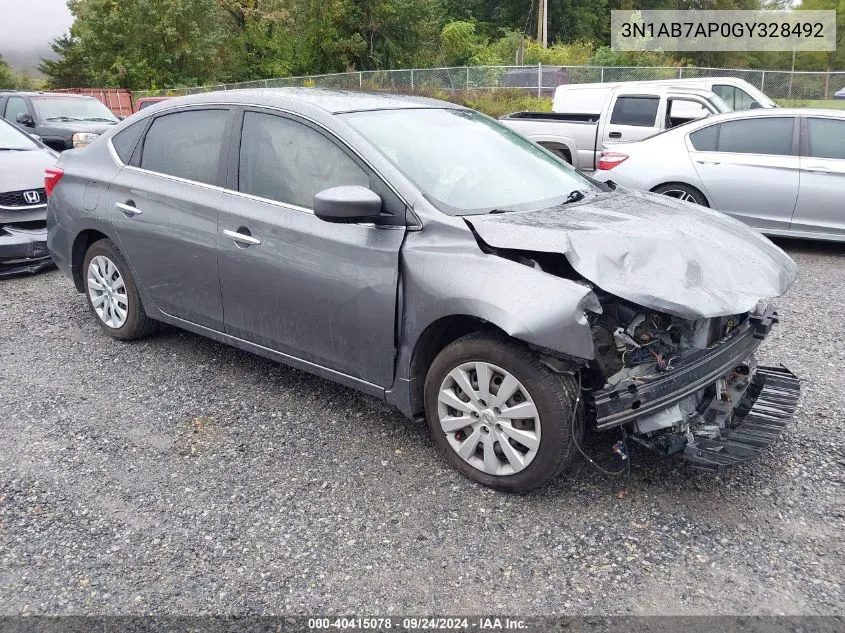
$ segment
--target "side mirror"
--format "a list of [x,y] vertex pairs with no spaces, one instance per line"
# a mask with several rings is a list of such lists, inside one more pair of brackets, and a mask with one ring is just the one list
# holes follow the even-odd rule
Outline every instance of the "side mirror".
[[317,193],[314,197],[313,211],[317,217],[330,222],[358,222],[375,218],[380,214],[382,207],[382,198],[368,188],[356,185],[357,186],[342,186],[330,188]]
[[760,109],[764,107],[757,101],[752,101],[749,106],[749,109]]
[[29,127],[34,127],[34,122],[32,116],[28,113],[19,113],[16,117],[16,122],[24,126]]

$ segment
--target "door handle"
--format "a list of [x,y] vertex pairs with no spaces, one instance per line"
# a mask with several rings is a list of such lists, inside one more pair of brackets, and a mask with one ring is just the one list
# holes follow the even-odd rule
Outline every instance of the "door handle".
[[804,171],[815,173],[829,174],[834,172],[832,170],[826,167],[822,166],[808,166],[803,168]]
[[140,214],[143,212],[133,204],[121,203],[115,203],[116,208],[123,212],[126,216],[130,218]]
[[609,138],[617,139],[621,139],[623,137],[622,136],[621,132],[611,132],[608,134]]
[[711,161],[697,160],[696,162],[703,165],[719,165],[722,163],[715,161]]
[[241,227],[238,231],[227,230],[223,230],[223,234],[238,244],[242,244],[247,246],[252,245],[260,245],[262,241],[250,235],[248,231],[245,227]]

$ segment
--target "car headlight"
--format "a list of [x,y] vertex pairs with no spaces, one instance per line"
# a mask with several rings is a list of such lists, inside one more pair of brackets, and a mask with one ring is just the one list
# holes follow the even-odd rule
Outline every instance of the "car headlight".
[[72,137],[73,147],[78,148],[86,146],[93,142],[97,139],[99,135],[95,133],[75,133]]

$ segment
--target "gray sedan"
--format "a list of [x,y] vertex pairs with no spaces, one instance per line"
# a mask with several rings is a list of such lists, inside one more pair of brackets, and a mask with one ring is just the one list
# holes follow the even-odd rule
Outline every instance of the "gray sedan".
[[633,188],[663,194],[723,211],[770,235],[844,241],[845,235],[845,112],[834,110],[802,109],[773,109],[717,115],[675,128],[639,142],[606,145],[595,178]]
[[628,438],[663,454],[680,455],[694,467],[715,471],[758,455],[790,421],[798,395],[798,380],[784,368],[757,366],[752,353],[778,319],[768,299],[783,294],[796,277],[796,267],[787,255],[758,233],[718,212],[651,195],[616,191],[583,176],[551,154],[480,113],[439,101],[399,96],[301,89],[219,92],[176,99],[144,109],[84,149],[64,153],[49,174],[48,243],[56,261],[87,300],[94,319],[107,334],[122,341],[150,335],[162,321],[342,383],[393,404],[409,417],[427,421],[437,445],[451,465],[479,483],[510,491],[526,491],[548,482],[579,454],[584,427],[610,432],[616,455],[628,459]]

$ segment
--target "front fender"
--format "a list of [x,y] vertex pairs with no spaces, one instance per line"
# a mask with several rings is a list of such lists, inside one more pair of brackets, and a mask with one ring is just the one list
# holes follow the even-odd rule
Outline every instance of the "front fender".
[[593,341],[585,313],[588,307],[597,311],[601,309],[595,296],[589,287],[495,255],[482,253],[469,232],[470,239],[448,240],[414,246],[413,240],[407,240],[402,255],[403,311],[401,359],[409,364],[415,343],[428,326],[443,317],[461,315],[477,317],[493,324],[511,336],[527,343],[589,361],[594,357]]

